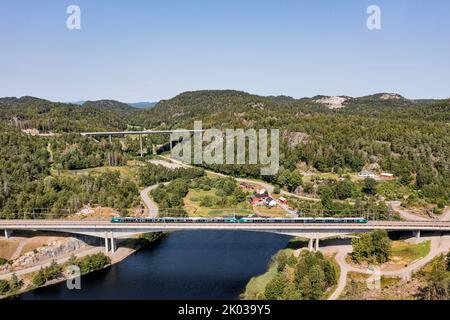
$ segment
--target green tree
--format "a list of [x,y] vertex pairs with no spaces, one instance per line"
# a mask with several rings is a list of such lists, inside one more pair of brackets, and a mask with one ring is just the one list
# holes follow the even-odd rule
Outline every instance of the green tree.
[[297,187],[302,185],[302,175],[296,170],[290,174],[290,175],[288,179],[287,184],[288,191],[293,192],[294,192]]
[[388,261],[391,253],[391,241],[388,236],[387,232],[384,230],[375,230],[373,231],[362,235],[358,238],[352,238],[352,244],[353,250],[352,255],[353,259],[360,262],[363,261],[375,262],[380,263],[384,263]]
[[279,272],[283,271],[286,265],[287,265],[288,259],[286,254],[284,251],[280,251],[277,256],[277,260],[276,258],[277,264],[277,271]]
[[319,188],[319,193],[321,201],[322,206],[327,209],[332,209],[334,204],[333,205],[333,200],[334,194],[333,190],[330,186],[326,185],[321,185]]
[[45,284],[47,280],[46,281],[46,276],[44,271],[42,268],[33,276],[32,281],[33,285],[37,287],[41,286]]
[[276,194],[280,194],[280,190],[281,192],[280,187],[278,184],[274,186],[273,193]]
[[427,277],[426,281],[427,281],[426,285],[420,290],[419,295],[420,298],[426,300],[448,300],[450,296],[450,278],[447,273],[447,266],[446,259],[444,255],[440,255],[435,263],[434,263],[431,271]]
[[287,281],[283,274],[278,274],[266,285],[264,295],[267,300],[276,300],[281,299],[282,295],[283,295],[284,289],[286,286]]
[[376,189],[377,183],[375,179],[371,178],[365,178],[363,182],[363,184],[362,191],[367,194],[370,195],[374,195],[377,193]]
[[233,194],[234,200],[235,198],[236,203],[240,203],[245,201],[246,199],[246,195],[244,191],[240,188],[236,188]]
[[352,194],[354,189],[354,185],[352,181],[347,178],[341,181],[338,181],[335,187],[335,193],[338,199],[344,200],[352,197]]
[[16,291],[20,289],[23,285],[23,281],[22,280],[18,278],[16,274],[13,274],[10,281],[10,290],[12,291]]
[[3,295],[10,291],[10,285],[8,281],[4,280],[0,280],[0,294]]

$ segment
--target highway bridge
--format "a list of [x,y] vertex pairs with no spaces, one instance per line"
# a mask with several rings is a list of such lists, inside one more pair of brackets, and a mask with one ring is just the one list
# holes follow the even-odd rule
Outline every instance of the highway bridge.
[[450,231],[450,222],[406,221],[371,221],[367,223],[206,223],[202,222],[178,223],[113,223],[109,221],[91,220],[78,221],[62,220],[0,220],[0,231],[2,228],[7,239],[13,230],[52,231],[86,235],[103,238],[105,239],[105,249],[108,253],[110,247],[114,253],[116,247],[115,238],[126,238],[137,234],[153,232],[163,232],[187,230],[233,230],[275,233],[310,238],[309,249],[318,249],[320,240],[328,237],[360,233],[380,229],[391,231],[410,231],[415,233],[418,238],[421,231],[435,231],[446,232]]
[[[109,137],[110,144],[112,141],[112,137],[115,136],[138,135],[140,144],[140,153],[143,158],[143,146],[142,137],[143,135],[162,134],[174,134],[172,133],[185,134],[183,133],[192,134],[204,132],[206,130],[198,129],[176,129],[174,130],[154,130],[132,131],[111,131],[89,132],[80,132],[80,135],[90,137],[105,137],[105,136]],[[170,141],[170,148],[172,148],[172,141]]]

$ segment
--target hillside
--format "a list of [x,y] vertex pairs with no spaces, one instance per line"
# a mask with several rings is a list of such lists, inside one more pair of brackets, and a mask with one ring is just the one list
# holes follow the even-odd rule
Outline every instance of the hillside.
[[[299,99],[283,96],[259,96],[240,91],[226,90],[205,90],[183,93],[171,99],[161,101],[152,109],[140,109],[112,100],[89,101],[81,105],[58,103],[31,97],[0,99],[0,119],[4,125],[12,125],[20,129],[35,128],[43,132],[55,132],[125,130],[131,125],[152,129],[192,128],[195,120],[203,120],[203,128],[278,128],[281,132],[280,156],[282,168],[277,176],[297,170],[339,174],[354,173],[370,166],[393,173],[401,184],[410,189],[418,198],[425,198],[432,202],[448,202],[450,198],[450,129],[448,125],[450,118],[450,100],[429,100],[423,101],[409,100],[395,94],[384,93],[358,98],[344,97],[343,107],[331,109],[317,100],[330,98],[323,96]],[[258,177],[254,166],[237,166],[213,167],[213,169],[236,175]],[[98,146],[91,145],[79,154],[87,154],[89,150],[95,150],[101,157],[88,162],[90,167],[96,163],[111,163],[104,160],[111,152],[122,152],[118,146],[113,150],[97,150]],[[77,160],[71,167],[82,168],[83,162]],[[71,138],[71,145],[88,143]],[[280,177],[262,177],[276,183]],[[136,150],[135,142],[128,140],[131,150]],[[125,155],[113,157],[121,162]],[[66,149],[61,145],[60,150]]]
[[124,129],[126,128],[127,120],[137,109],[125,104],[116,101],[108,100],[103,100],[92,102],[85,102],[82,106],[74,104],[59,103],[32,97],[24,97],[20,98],[4,98],[0,99],[0,120],[4,122],[13,124],[21,129],[34,128],[42,132],[71,132]]

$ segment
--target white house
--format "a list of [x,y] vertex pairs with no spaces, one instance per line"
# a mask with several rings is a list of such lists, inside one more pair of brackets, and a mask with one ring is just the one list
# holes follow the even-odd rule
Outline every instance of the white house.
[[359,177],[370,178],[374,178],[375,176],[375,174],[373,172],[369,171],[361,171],[358,175]]

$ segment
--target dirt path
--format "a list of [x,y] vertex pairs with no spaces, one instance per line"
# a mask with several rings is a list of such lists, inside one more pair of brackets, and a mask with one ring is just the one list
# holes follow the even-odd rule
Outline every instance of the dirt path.
[[450,221],[450,207],[445,207],[444,211],[440,218],[438,219],[441,221]]
[[[73,253],[77,258],[78,258],[97,253],[104,252],[104,247],[92,247],[88,246],[80,250],[62,255],[55,260],[55,263],[62,264],[68,261]],[[14,274],[19,276],[31,273],[38,271],[42,268],[49,266],[52,262],[52,259],[40,262],[32,266],[12,272],[3,274],[0,275],[0,280],[9,279]],[[112,264],[118,263],[134,253],[137,249],[133,249],[124,247],[118,247],[114,254],[109,253],[108,255],[111,259]]]
[[387,204],[392,206],[392,209],[400,214],[401,218],[408,221],[430,221],[430,219],[417,215],[406,209],[402,207],[401,206],[401,202],[399,201],[388,201]]
[[[380,271],[381,276],[400,277],[407,280],[411,279],[412,274],[418,271],[437,256],[450,250],[450,235],[440,235],[439,233],[431,236],[426,236],[420,239],[423,241],[431,240],[430,252],[424,257],[413,262],[406,267],[397,270],[387,271]],[[343,292],[347,283],[347,278],[348,272],[354,272],[372,274],[372,272],[365,269],[353,266],[347,263],[346,258],[348,254],[352,252],[352,245],[341,245],[339,246],[332,246],[321,249],[330,252],[337,252],[335,259],[340,268],[340,275],[336,289],[328,299],[333,300],[338,299]]]
[[10,259],[10,260],[14,260],[20,257],[21,254],[23,249],[32,239],[33,238],[28,238],[26,239],[22,239],[24,240],[20,241],[18,246],[15,251],[12,255]]
[[335,257],[336,262],[337,262],[340,268],[340,275],[339,277],[337,286],[335,290],[332,295],[327,299],[329,300],[335,300],[339,298],[339,297],[343,292],[346,286],[347,282],[347,275],[350,270],[349,266],[346,262],[345,260],[347,256],[352,250],[352,246],[350,245],[347,245],[339,247],[338,251]]
[[[0,275],[0,279],[9,279],[14,273],[18,276],[38,271],[43,267],[49,266],[52,262],[51,258],[50,260],[43,261],[32,266],[12,272],[3,274]],[[100,252],[104,252],[104,247],[90,247],[85,249],[74,254],[78,257],[82,257],[91,254]],[[66,254],[56,259],[55,258],[55,262],[59,264],[64,263],[69,260],[72,253]]]
[[140,195],[142,200],[147,208],[148,209],[149,217],[155,217],[158,215],[159,211],[157,204],[153,200],[149,195],[150,191],[151,191],[157,187],[159,185],[152,185],[140,191]]

